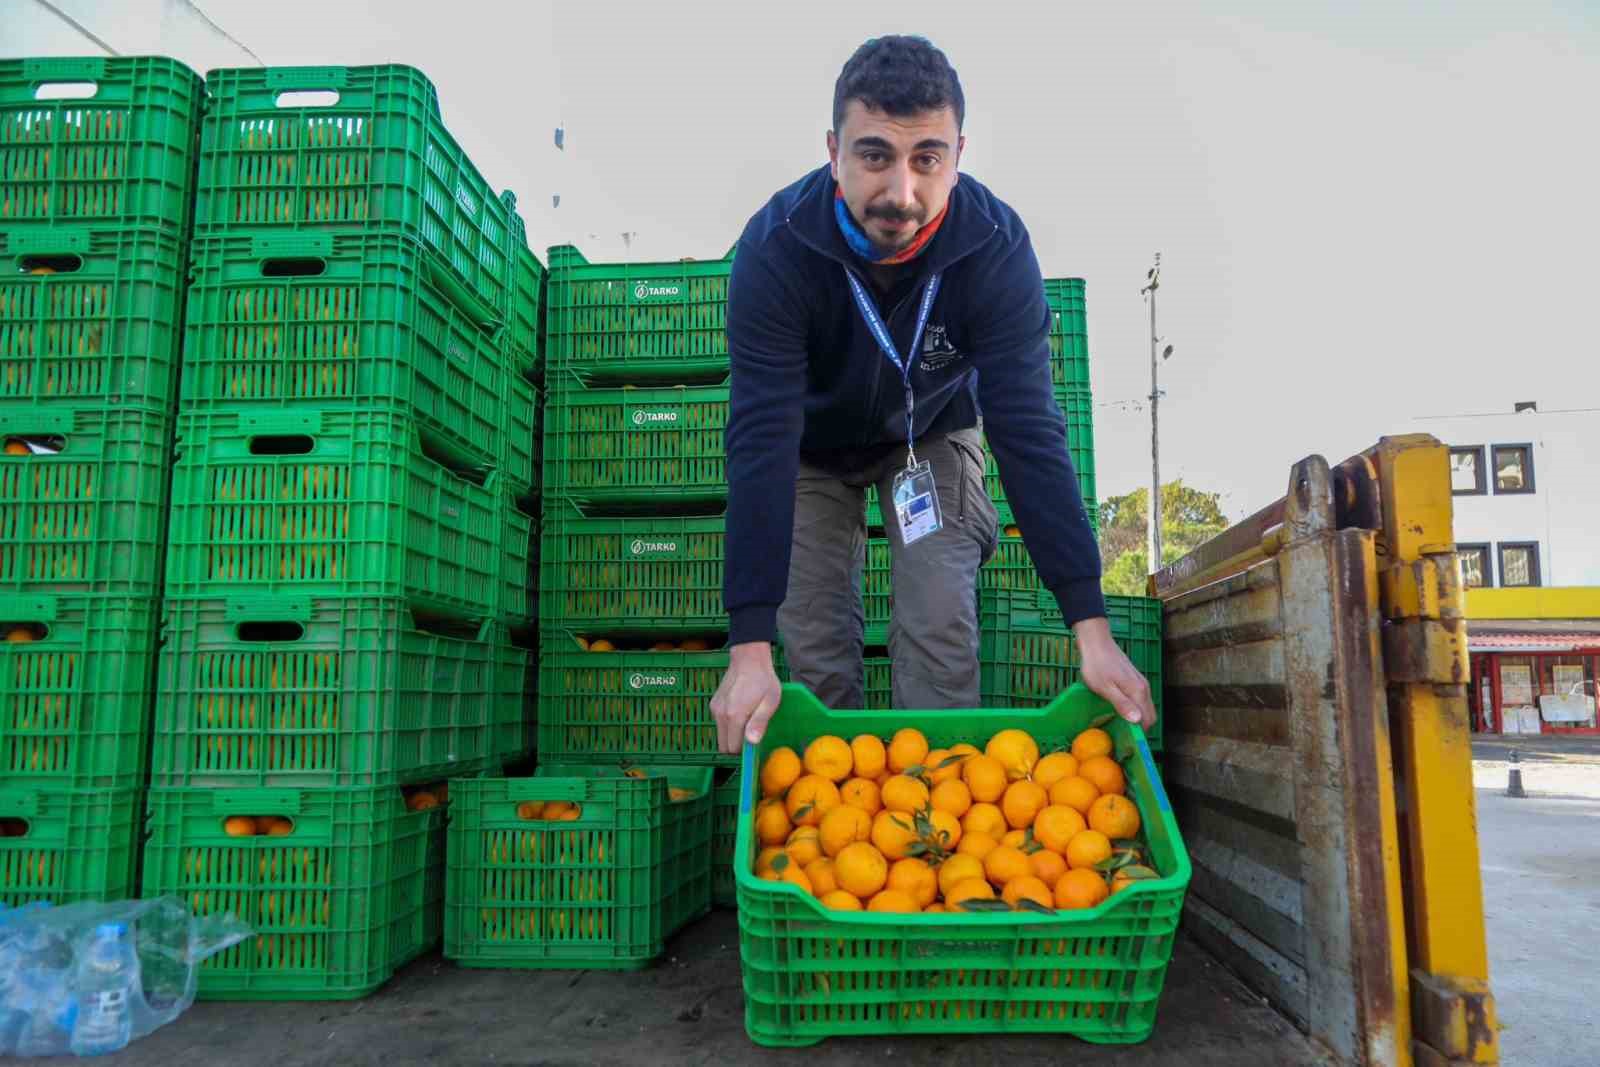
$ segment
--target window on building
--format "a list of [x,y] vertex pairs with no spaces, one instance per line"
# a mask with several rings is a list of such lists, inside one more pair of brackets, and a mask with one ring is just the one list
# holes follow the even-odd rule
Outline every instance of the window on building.
[[1455,548],[1461,563],[1463,583],[1466,588],[1488,587],[1493,585],[1491,567],[1490,546],[1486,543],[1467,544],[1459,542]]
[[1492,450],[1495,485],[1495,493],[1500,494],[1533,493],[1534,488],[1533,452],[1531,444],[1495,445]]
[[1595,678],[1593,657],[1575,654],[1539,657],[1540,677],[1541,717],[1547,723],[1560,728],[1592,728],[1595,724]]
[[1535,663],[1534,657],[1521,655],[1504,655],[1499,657],[1498,668],[1502,706],[1507,708],[1533,706],[1536,694]]
[[1539,567],[1539,547],[1537,542],[1503,543],[1498,545],[1500,585],[1505,587],[1541,586]]
[[1594,691],[1593,658],[1580,654],[1542,656],[1540,660],[1541,674],[1540,694],[1545,695],[1572,697],[1592,696]]
[[1450,464],[1453,495],[1481,495],[1487,493],[1487,481],[1485,467],[1485,451],[1482,445],[1450,448]]

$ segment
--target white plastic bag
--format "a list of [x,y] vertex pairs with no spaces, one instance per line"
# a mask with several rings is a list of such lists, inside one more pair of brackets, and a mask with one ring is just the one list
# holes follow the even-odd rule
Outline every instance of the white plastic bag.
[[178,897],[167,896],[155,899],[100,903],[88,902],[55,907],[36,903],[0,911],[0,1055],[36,1056],[112,1052],[177,1018],[193,1003],[201,961],[253,935],[252,929],[232,915],[195,917]]

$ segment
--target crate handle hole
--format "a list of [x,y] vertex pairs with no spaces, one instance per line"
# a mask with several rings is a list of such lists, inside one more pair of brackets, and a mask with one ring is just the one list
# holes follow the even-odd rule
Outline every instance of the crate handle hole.
[[292,836],[296,828],[295,820],[288,816],[255,814],[257,815],[230,815],[222,819],[220,829],[225,836],[236,838],[261,837],[281,837]]
[[240,623],[237,629],[238,639],[242,641],[259,642],[292,642],[301,640],[306,632],[300,623],[289,621],[253,621]]
[[18,257],[18,273],[25,275],[49,275],[61,273],[72,273],[81,270],[83,266],[82,256],[66,253],[64,254],[31,254]]
[[340,93],[335,90],[298,90],[279,93],[275,99],[275,107],[282,108],[328,107],[340,102]]
[[436,636],[466,640],[477,640],[482,633],[484,624],[482,619],[460,619],[444,617],[413,608],[412,613],[412,623],[416,630]]
[[99,88],[98,83],[91,81],[75,81],[71,82],[56,82],[40,84],[33,95],[36,100],[87,99],[97,95]]
[[58,435],[12,435],[5,438],[2,454],[9,456],[44,455],[54,455],[64,450],[66,443],[64,438]]
[[8,817],[0,819],[0,838],[15,838],[26,837],[32,828],[29,820],[22,818]]
[[275,456],[308,454],[314,450],[315,440],[308,435],[261,435],[250,437],[249,446],[251,455]]
[[45,624],[36,622],[10,622],[0,624],[0,638],[4,643],[13,644],[31,643],[44,640],[49,635],[49,629]]
[[301,256],[299,257],[276,257],[264,260],[261,265],[261,272],[264,277],[312,277],[324,274],[327,269],[327,261],[321,258]]

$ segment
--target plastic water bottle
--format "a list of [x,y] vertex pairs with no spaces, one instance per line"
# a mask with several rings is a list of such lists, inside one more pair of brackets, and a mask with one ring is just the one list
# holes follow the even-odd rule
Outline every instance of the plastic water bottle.
[[104,923],[96,927],[87,944],[82,948],[75,975],[74,992],[78,1010],[71,1030],[70,1049],[76,1056],[90,1056],[117,1051],[128,1045],[132,1035],[132,999],[140,983],[138,958],[124,923]]

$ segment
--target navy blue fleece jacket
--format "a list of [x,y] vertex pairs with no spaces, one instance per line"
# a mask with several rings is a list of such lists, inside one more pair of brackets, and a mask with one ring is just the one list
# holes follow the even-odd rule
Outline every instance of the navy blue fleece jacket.
[[[726,436],[729,494],[724,599],[730,618],[730,643],[772,640],[787,585],[799,458],[841,471],[905,443],[905,415],[899,373],[876,345],[856,306],[844,270],[854,270],[869,293],[874,291],[864,264],[846,245],[834,216],[835,183],[826,165],[775,195],[750,221],[739,240],[730,283],[728,329],[732,369],[730,414]],[[1048,344],[1049,317],[1040,270],[1026,230],[1016,214],[978,182],[963,174],[952,193],[946,220],[912,268],[878,305],[901,352],[909,346],[924,283],[934,270],[944,276],[911,377],[916,400],[915,433],[919,437],[973,427],[982,411],[984,431],[1026,545],[1045,586],[1055,594],[1067,623],[1104,614],[1098,551],[1068,454],[1063,417],[1052,392]]]

